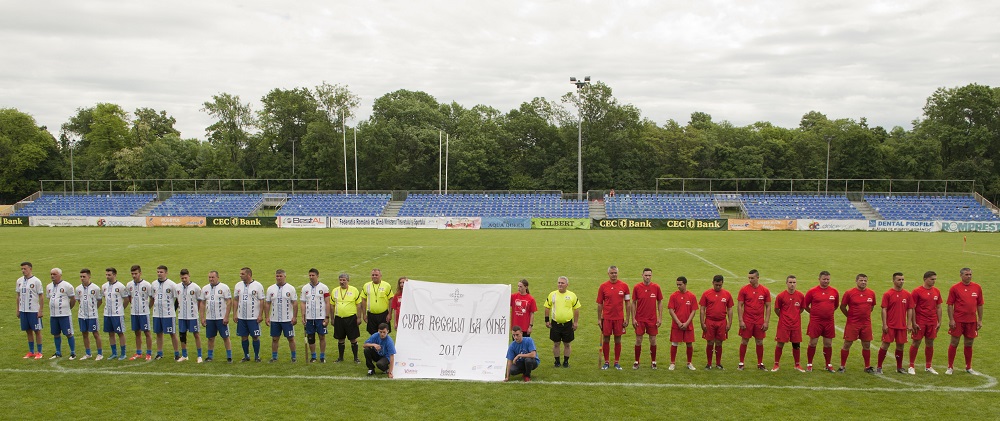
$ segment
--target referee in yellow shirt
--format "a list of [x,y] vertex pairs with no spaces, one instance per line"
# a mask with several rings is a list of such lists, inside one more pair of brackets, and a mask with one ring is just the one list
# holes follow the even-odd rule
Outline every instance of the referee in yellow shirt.
[[362,321],[361,314],[362,309],[360,295],[356,287],[348,285],[349,281],[349,274],[341,273],[338,280],[339,287],[330,292],[330,298],[334,320],[333,325],[333,337],[338,340],[338,347],[339,357],[335,362],[339,363],[343,361],[345,349],[345,339],[349,339],[352,344],[352,351],[354,355],[354,362],[360,364],[357,340],[360,335],[359,326]]
[[388,316],[389,306],[389,302],[392,296],[392,292],[391,285],[381,281],[382,276],[380,269],[372,269],[371,276],[371,281],[364,285],[361,292],[361,303],[364,310],[362,314],[366,324],[367,330],[370,335],[375,334],[378,330],[378,326],[382,323],[389,323]]
[[[553,353],[555,358],[555,368],[561,367],[568,368],[571,351],[571,343],[575,337],[575,331],[578,326],[580,303],[575,293],[567,290],[569,282],[567,277],[561,276],[557,280],[558,289],[549,294],[544,302],[546,327],[550,328],[550,338],[554,343]],[[564,350],[561,365],[560,362],[560,343],[564,343]]]

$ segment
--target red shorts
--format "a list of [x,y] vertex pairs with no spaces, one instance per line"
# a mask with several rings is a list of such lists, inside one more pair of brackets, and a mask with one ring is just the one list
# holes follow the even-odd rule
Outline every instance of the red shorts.
[[852,324],[848,323],[845,327],[843,340],[850,342],[860,339],[860,340],[866,342],[871,342],[873,339],[873,331],[870,323],[865,325],[857,324]]
[[914,340],[920,340],[925,338],[930,340],[936,339],[937,335],[937,327],[933,324],[928,324],[926,325],[916,325],[920,329],[914,331],[910,337]]
[[882,343],[893,343],[903,344],[907,342],[907,329],[900,329],[888,328],[886,332],[882,337]]
[[705,329],[702,336],[706,341],[725,341],[728,337],[728,333],[726,328],[727,324],[726,320],[715,321],[711,320],[706,320],[705,325]]
[[672,325],[671,329],[670,338],[670,342],[675,343],[689,343],[694,342],[694,333],[693,326],[688,326],[687,330],[680,330],[676,325]]
[[761,329],[762,325],[758,324],[753,324],[751,325],[746,325],[746,329],[739,329],[739,335],[744,339],[748,339],[752,337],[756,339],[764,339],[766,335],[764,330]]
[[787,328],[779,325],[775,332],[775,338],[776,342],[785,343],[791,342],[792,343],[802,343],[802,333],[801,328]]
[[620,336],[625,333],[624,324],[624,320],[603,320],[602,325],[602,336]]
[[655,321],[654,322],[650,322],[636,321],[637,326],[635,329],[635,333],[640,336],[647,334],[651,336],[655,336],[658,335],[658,328]]
[[811,319],[807,327],[807,335],[812,339],[820,337],[829,338],[833,339],[836,335],[834,322],[832,320],[824,321],[813,321]]
[[975,338],[978,336],[977,323],[973,322],[965,323],[957,322],[954,328],[949,330],[949,334],[954,337],[964,336],[967,338]]

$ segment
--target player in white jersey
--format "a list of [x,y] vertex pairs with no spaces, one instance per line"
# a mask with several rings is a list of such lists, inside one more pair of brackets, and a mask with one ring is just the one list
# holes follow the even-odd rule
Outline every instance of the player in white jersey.
[[227,356],[227,362],[232,362],[231,344],[228,323],[229,323],[232,297],[229,286],[219,282],[219,272],[212,270],[208,274],[209,284],[202,288],[204,298],[201,316],[202,326],[206,328],[206,336],[208,340],[208,348],[206,361],[212,361],[214,357],[214,341],[217,334],[223,338]]
[[194,335],[197,353],[197,363],[203,362],[202,353],[201,338],[199,330],[199,314],[201,313],[204,302],[204,296],[199,286],[191,282],[188,269],[181,269],[180,274],[182,282],[177,287],[178,296],[177,300],[179,304],[177,310],[179,336],[181,345],[181,355],[178,361],[181,362],[188,360],[187,343],[187,333],[190,332]]
[[70,350],[70,360],[75,359],[75,340],[71,320],[72,308],[75,304],[75,292],[73,286],[62,279],[62,270],[54,267],[50,272],[52,283],[46,286],[46,295],[49,301],[50,319],[50,332],[54,338],[55,352],[49,359],[57,359],[62,357],[61,349],[62,341],[61,335],[65,334]]
[[103,331],[109,334],[109,341],[111,348],[111,360],[118,358],[117,343],[121,345],[120,359],[124,360],[126,356],[126,343],[124,337],[125,326],[124,317],[125,309],[129,304],[131,297],[127,286],[117,280],[117,270],[113,266],[105,269],[107,282],[101,288],[104,305],[104,320]]
[[136,360],[141,358],[142,354],[142,349],[141,334],[144,333],[146,341],[146,360],[152,360],[152,338],[150,330],[149,315],[152,304],[152,287],[149,282],[145,281],[142,277],[141,267],[138,265],[133,265],[130,270],[132,281],[127,286],[129,291],[131,307],[131,329],[135,332],[136,352],[129,360]]
[[308,273],[309,282],[301,290],[301,301],[304,329],[307,336],[308,346],[311,354],[310,363],[317,362],[316,347],[316,335],[319,334],[319,345],[320,349],[319,362],[325,363],[326,338],[331,310],[329,301],[330,291],[326,285],[319,281],[319,271],[315,268],[311,268]]
[[98,325],[98,314],[99,306],[103,298],[100,287],[91,282],[91,271],[85,267],[80,272],[81,285],[77,286],[75,293],[75,299],[79,303],[78,312],[78,321],[85,347],[85,355],[81,356],[81,360],[89,359],[92,355],[91,352],[90,339],[91,335],[95,340],[97,351],[96,361],[103,360],[103,353],[100,335]]
[[21,330],[26,332],[29,351],[23,358],[28,359],[42,359],[42,344],[41,340],[42,320],[43,287],[41,280],[32,275],[33,265],[29,262],[22,262],[20,266],[23,276],[17,279],[16,286],[18,314],[21,324]]
[[260,348],[260,323],[263,319],[264,290],[262,285],[252,278],[252,271],[249,267],[245,267],[240,270],[241,282],[236,284],[234,296],[234,320],[237,324],[237,335],[241,337],[242,346],[244,353],[244,357],[241,362],[250,362],[249,351],[249,337],[253,337],[253,348],[256,362],[260,362],[259,352]]
[[151,283],[154,295],[151,299],[152,311],[152,327],[156,337],[157,353],[153,360],[159,360],[163,358],[163,333],[170,334],[175,360],[180,360],[180,354],[177,333],[174,325],[175,309],[177,294],[177,285],[167,277],[167,267],[161,264],[157,269],[157,280]]
[[297,320],[298,315],[297,294],[294,286],[286,283],[286,273],[282,268],[275,271],[276,284],[269,287],[267,291],[265,307],[270,316],[266,322],[271,328],[270,333],[272,340],[272,357],[270,362],[277,362],[278,350],[280,336],[284,335],[288,340],[292,363],[296,362],[296,347],[294,335],[294,326]]

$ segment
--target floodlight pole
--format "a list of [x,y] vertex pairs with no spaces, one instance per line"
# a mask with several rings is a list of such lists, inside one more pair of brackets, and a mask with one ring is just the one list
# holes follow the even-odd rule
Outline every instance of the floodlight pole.
[[348,168],[347,162],[346,139],[346,116],[343,110],[341,111],[342,123],[343,144],[344,156],[344,174],[345,188],[344,190],[345,194],[349,194],[348,180],[348,176],[347,172]]
[[444,194],[448,194],[448,163],[450,138],[449,134],[445,134],[445,177]]
[[829,180],[830,158],[831,142],[832,138],[830,136],[826,136],[826,140],[828,145],[827,156],[826,170],[825,185],[825,194],[829,195],[828,194]]
[[355,194],[358,195],[358,177],[359,179],[358,172],[357,147],[357,132],[356,127],[353,129],[354,139],[354,159],[355,181]]
[[438,194],[441,194],[442,190],[442,160],[443,142],[442,144],[443,137],[442,130],[439,129],[439,175],[438,180],[439,178]]
[[578,81],[576,77],[570,77],[570,82],[576,86],[578,95],[578,115],[579,119],[578,130],[578,200],[583,200],[583,188],[582,179],[583,175],[582,168],[582,106],[582,90],[585,85],[589,85],[591,80],[590,76],[586,76],[582,81]]
[[71,192],[75,194],[75,174],[74,170],[73,147],[72,140],[67,138],[67,142],[69,146],[71,158]]

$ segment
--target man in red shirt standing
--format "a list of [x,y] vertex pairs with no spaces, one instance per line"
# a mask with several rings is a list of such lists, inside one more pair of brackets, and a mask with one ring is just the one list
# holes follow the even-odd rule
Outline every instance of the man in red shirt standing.
[[925,356],[925,373],[938,374],[932,366],[933,350],[933,344],[941,324],[942,309],[941,305],[942,299],[940,291],[934,286],[936,282],[936,272],[928,271],[923,276],[924,284],[916,288],[910,293],[914,304],[914,319],[911,345],[909,349],[909,363],[908,374],[915,374],[914,363],[922,340],[926,339]]
[[832,340],[836,335],[834,317],[836,309],[840,306],[840,297],[838,291],[830,285],[830,272],[824,270],[820,272],[818,280],[820,284],[806,292],[804,302],[805,310],[811,314],[807,329],[807,333],[810,338],[807,354],[807,362],[806,371],[812,371],[813,362],[819,337],[823,337],[823,354],[825,359],[827,371],[833,372],[832,361]]
[[682,342],[686,344],[687,366],[688,370],[696,370],[692,363],[694,334],[693,319],[698,307],[698,298],[692,293],[686,289],[687,283],[686,277],[681,276],[676,279],[677,291],[670,296],[668,308],[672,320],[671,337],[671,363],[668,369],[674,370],[678,345]]
[[953,374],[953,365],[960,337],[964,336],[964,353],[966,365],[966,372],[973,375],[980,375],[971,367],[974,340],[982,326],[984,301],[982,289],[979,284],[972,282],[972,272],[970,268],[962,268],[960,272],[961,281],[950,288],[948,297],[949,333],[952,337],[949,349],[947,374]]
[[759,283],[759,272],[753,268],[748,275],[749,283],[740,290],[737,297],[737,311],[739,319],[741,340],[738,370],[744,370],[744,363],[748,342],[751,337],[755,338],[758,370],[766,370],[763,361],[763,340],[769,324],[771,305],[771,298],[769,290]]
[[635,353],[635,361],[632,369],[638,369],[641,352],[642,339],[645,334],[649,335],[651,366],[653,370],[657,369],[656,354],[657,347],[656,342],[659,327],[662,323],[662,305],[663,295],[659,285],[651,281],[652,273],[651,268],[644,268],[642,274],[643,281],[633,287],[631,304],[632,322],[636,334]]
[[892,275],[893,287],[884,294],[881,301],[882,313],[882,345],[879,350],[876,374],[882,374],[882,365],[887,353],[890,343],[895,342],[895,356],[898,373],[908,374],[902,367],[903,353],[903,347],[907,341],[907,333],[912,332],[913,308],[913,302],[910,293],[903,289],[904,277],[901,272],[897,272]]
[[730,293],[722,288],[725,278],[721,275],[714,275],[712,283],[713,287],[702,294],[700,301],[700,322],[703,333],[703,337],[707,342],[706,354],[707,362],[706,369],[712,369],[712,356],[715,355],[716,369],[722,370],[721,358],[722,352],[722,342],[727,339],[729,331],[732,325],[734,300]]
[[856,279],[856,287],[848,290],[844,294],[840,309],[847,319],[844,331],[844,342],[841,352],[840,367],[837,372],[844,373],[846,365],[853,342],[860,339],[862,344],[862,352],[866,373],[875,373],[870,363],[871,359],[870,347],[873,336],[871,317],[876,301],[876,293],[867,287],[868,277],[864,274],[857,274]]
[[789,275],[786,279],[786,290],[779,293],[775,299],[775,313],[780,320],[775,335],[776,341],[775,360],[772,372],[779,370],[779,365],[785,343],[791,342],[793,350],[794,368],[801,372],[805,372],[800,363],[800,344],[802,340],[801,321],[801,314],[804,309],[804,295],[796,290],[797,278],[793,275]]
[[614,335],[615,347],[614,367],[618,370],[622,369],[619,363],[621,350],[621,337],[625,331],[625,326],[630,322],[625,318],[630,316],[626,308],[630,300],[629,288],[626,283],[618,280],[618,267],[610,266],[608,270],[609,280],[600,285],[596,300],[597,304],[598,324],[603,336],[602,348],[604,363],[601,370],[609,369],[610,337]]

